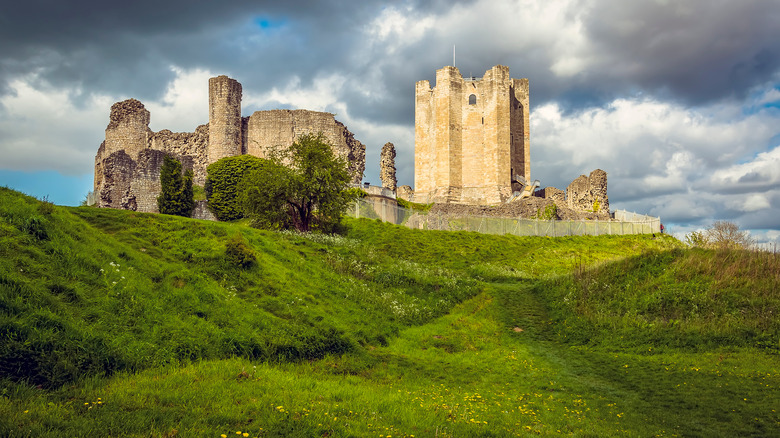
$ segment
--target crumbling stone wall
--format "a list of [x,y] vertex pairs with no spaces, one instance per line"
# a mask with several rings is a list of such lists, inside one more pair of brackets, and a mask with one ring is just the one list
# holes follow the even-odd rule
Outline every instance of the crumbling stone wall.
[[552,205],[556,205],[556,215],[549,219],[566,220],[610,220],[609,215],[604,213],[597,213],[579,210],[558,206],[552,199],[533,196],[508,203],[488,206],[482,205],[469,205],[449,203],[442,203],[434,204],[430,210],[431,214],[439,214],[455,216],[479,216],[534,219],[544,217],[548,208]]
[[395,191],[397,187],[396,171],[395,162],[396,152],[393,143],[388,142],[383,147],[380,156],[380,178],[382,186],[391,190]]
[[396,197],[408,201],[412,201],[414,194],[413,189],[408,185],[397,186]]
[[[165,154],[170,155],[182,162],[183,169],[193,171],[193,182],[198,185],[205,184],[207,166],[220,158],[248,153],[267,158],[271,152],[287,147],[304,135],[322,133],[338,155],[348,160],[354,183],[361,182],[365,168],[365,148],[344,125],[335,119],[333,114],[304,110],[278,110],[257,112],[249,117],[240,117],[242,90],[240,82],[224,76],[209,79],[209,124],[198,126],[193,133],[175,133],[166,129],[155,133],[149,129],[150,113],[139,100],[129,99],[112,105],[105,141],[99,146],[95,159],[94,189],[98,206],[150,212],[158,212],[156,199],[160,192],[159,173]],[[209,217],[201,205],[194,213],[195,217]]]
[[547,188],[536,190],[533,196],[552,200],[558,207],[562,207],[567,206],[565,199],[565,192],[561,190],[554,187],[545,187]]
[[609,203],[607,195],[607,176],[606,172],[600,169],[596,169],[588,176],[582,175],[575,179],[566,189],[566,200],[569,207],[573,209],[585,211],[609,212]]

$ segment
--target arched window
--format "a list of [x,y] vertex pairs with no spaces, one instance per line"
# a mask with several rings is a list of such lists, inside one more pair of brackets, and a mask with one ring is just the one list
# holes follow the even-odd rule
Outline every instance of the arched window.
[[471,94],[469,97],[469,105],[475,105],[477,99],[475,94]]

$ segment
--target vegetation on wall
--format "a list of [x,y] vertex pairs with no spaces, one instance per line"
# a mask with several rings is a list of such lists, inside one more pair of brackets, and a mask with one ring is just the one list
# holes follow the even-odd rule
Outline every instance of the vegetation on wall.
[[159,213],[190,217],[194,208],[193,175],[192,170],[187,170],[182,176],[182,166],[180,161],[175,159],[168,155],[165,155],[163,164],[160,171],[161,192],[157,199]]
[[247,155],[241,155],[219,159],[207,167],[207,177],[204,188],[208,202],[208,207],[219,221],[229,221],[244,218],[244,211],[238,200],[239,191],[238,186],[243,177],[251,171],[270,164],[269,160]]
[[396,200],[399,206],[408,210],[414,210],[422,212],[429,212],[434,204],[432,203],[425,204],[421,203],[416,203],[397,197]]
[[544,210],[539,209],[536,214],[535,219],[544,220],[550,220],[557,219],[557,204],[551,203],[544,208]]

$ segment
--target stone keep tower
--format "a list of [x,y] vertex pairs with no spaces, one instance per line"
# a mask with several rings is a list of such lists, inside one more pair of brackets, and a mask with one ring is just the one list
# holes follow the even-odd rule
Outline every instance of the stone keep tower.
[[242,155],[242,120],[241,111],[242,85],[236,80],[223,75],[209,79],[209,139],[207,151],[208,156],[207,160],[209,164],[215,162],[224,157]]
[[474,204],[497,204],[505,201],[521,186],[512,180],[517,176],[530,180],[529,105],[529,90],[528,79],[510,79],[508,67],[498,65],[488,70],[482,78],[463,78],[457,68],[448,66],[436,71],[436,85],[432,90],[428,80],[417,81],[415,108],[415,202],[444,202]]

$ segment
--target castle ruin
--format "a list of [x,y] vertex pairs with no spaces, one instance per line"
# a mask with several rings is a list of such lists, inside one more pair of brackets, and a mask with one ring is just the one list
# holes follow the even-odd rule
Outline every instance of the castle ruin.
[[529,89],[528,79],[510,79],[508,67],[497,65],[486,72],[482,78],[463,78],[456,67],[448,66],[436,71],[436,85],[432,89],[428,80],[416,82],[415,119],[415,201],[420,202],[453,203],[482,205],[497,204],[508,200],[530,177]]
[[[193,169],[195,185],[205,184],[207,166],[224,157],[248,154],[267,159],[276,152],[286,148],[303,136],[309,134],[322,134],[337,155],[348,161],[353,183],[360,183],[365,169],[365,148],[344,125],[335,119],[333,114],[306,110],[280,110],[258,111],[247,117],[241,117],[242,86],[239,82],[226,76],[209,78],[209,124],[198,126],[193,133],[174,133],[168,130],[154,132],[149,129],[150,113],[139,100],[129,99],[112,105],[104,142],[100,146],[95,158],[95,170],[94,189],[99,207],[119,208],[147,212],[158,212],[156,198],[160,192],[159,172],[165,155],[170,155],[181,161],[183,169]],[[196,217],[209,217],[202,205],[195,212]]]

